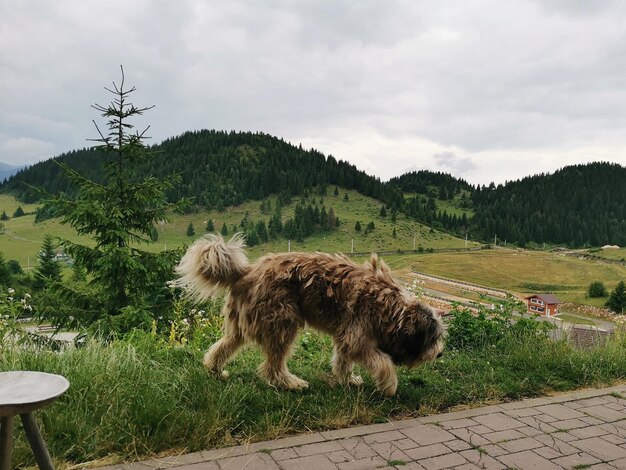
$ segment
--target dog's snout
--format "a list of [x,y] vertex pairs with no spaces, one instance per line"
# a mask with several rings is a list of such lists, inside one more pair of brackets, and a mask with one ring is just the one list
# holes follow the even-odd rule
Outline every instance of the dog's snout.
[[437,356],[437,358],[441,358],[443,356],[443,352],[440,352]]

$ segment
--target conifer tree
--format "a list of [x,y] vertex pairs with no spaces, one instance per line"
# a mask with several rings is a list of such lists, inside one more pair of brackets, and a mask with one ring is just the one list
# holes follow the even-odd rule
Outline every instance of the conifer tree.
[[616,287],[611,293],[607,302],[606,301],[606,306],[616,313],[626,313],[626,286],[624,281],[620,281]]
[[224,238],[225,237],[228,235],[228,229],[226,223],[224,223],[221,230],[221,234]]
[[192,222],[190,222],[186,230],[186,235],[189,236],[194,236],[195,234],[195,229]]
[[[169,295],[165,284],[172,276],[171,272],[178,256],[177,252],[152,253],[139,249],[138,244],[148,244],[155,224],[166,219],[166,211],[172,210],[182,211],[189,201],[183,200],[167,204],[166,193],[181,181],[177,175],[161,180],[150,176],[140,181],[133,172],[138,163],[150,159],[153,155],[144,145],[148,128],[140,132],[133,130],[132,120],[153,107],[137,107],[129,100],[136,87],[126,87],[123,68],[121,68],[121,81],[106,89],[114,97],[107,106],[92,105],[106,121],[108,132],[103,132],[93,121],[100,138],[90,139],[98,143],[95,149],[108,155],[104,164],[102,183],[91,180],[64,163],[56,162],[77,190],[74,197],[65,193],[49,196],[47,202],[63,224],[70,224],[78,234],[90,236],[94,244],[87,245],[67,240],[60,241],[66,252],[88,272],[91,288],[89,297],[79,298],[76,292],[69,292],[67,297],[78,305],[88,305],[77,322],[83,326],[98,322],[102,331],[124,331],[137,326],[150,324],[152,317],[159,314],[158,308],[168,308],[162,299]],[[55,317],[54,322],[63,327],[64,319]]]
[[9,220],[9,218],[5,211],[3,210],[1,215],[0,216],[0,221],[4,221]]
[[35,272],[35,282],[34,287],[39,290],[49,286],[61,280],[61,267],[56,258],[56,252],[52,236],[47,233],[44,237],[41,250],[37,256],[39,264]]
[[355,224],[355,228],[354,226],[355,231],[360,232],[362,228],[360,222],[361,221],[357,221]]
[[206,224],[206,232],[208,232],[210,233],[215,231],[215,228],[214,223],[212,219],[208,219],[207,223]]
[[25,215],[25,213],[22,208],[21,206],[17,206],[19,207],[14,211],[13,216],[14,217],[20,217]]

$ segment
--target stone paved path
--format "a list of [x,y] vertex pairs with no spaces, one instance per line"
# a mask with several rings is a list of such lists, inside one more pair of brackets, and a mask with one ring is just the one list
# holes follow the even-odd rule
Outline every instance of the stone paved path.
[[241,446],[200,452],[124,465],[109,466],[106,470],[148,470],[153,469],[196,470],[356,470],[376,469],[421,470],[455,469],[460,470],[489,469],[626,469],[626,384],[605,389],[579,391],[553,397],[539,398],[408,420],[310,434]]

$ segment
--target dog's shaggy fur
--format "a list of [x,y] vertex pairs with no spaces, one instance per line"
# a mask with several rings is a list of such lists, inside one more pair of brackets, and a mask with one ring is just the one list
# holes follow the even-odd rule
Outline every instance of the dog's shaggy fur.
[[352,373],[353,363],[359,363],[372,375],[378,389],[387,395],[393,395],[398,387],[394,364],[411,366],[435,358],[441,353],[446,332],[441,321],[431,308],[421,303],[392,278],[389,268],[374,255],[361,266],[344,256],[319,253],[291,253],[269,254],[250,265],[244,251],[244,239],[236,234],[227,244],[220,236],[210,235],[195,242],[188,250],[177,267],[178,285],[188,288],[189,294],[198,300],[207,299],[220,289],[228,290],[223,309],[224,320],[224,336],[209,349],[204,358],[204,364],[210,371],[227,376],[223,367],[241,346],[251,342],[259,344],[267,357],[260,367],[261,374],[271,385],[293,389],[307,388],[308,383],[288,371],[287,362],[299,329],[307,324],[332,336],[334,344],[332,369],[340,383],[362,384],[362,379]]

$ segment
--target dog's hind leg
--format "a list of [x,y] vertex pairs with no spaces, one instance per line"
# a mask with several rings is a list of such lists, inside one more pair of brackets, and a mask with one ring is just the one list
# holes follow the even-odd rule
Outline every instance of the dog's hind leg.
[[224,366],[244,343],[243,337],[233,324],[230,324],[227,319],[225,326],[225,334],[220,340],[213,344],[204,356],[203,364],[206,368],[217,375],[227,378],[229,373],[223,369]]
[[275,325],[271,323],[264,326],[267,328],[257,339],[261,346],[266,356],[265,360],[259,367],[259,373],[273,386],[296,390],[308,388],[308,383],[290,372],[287,366],[287,360],[291,353],[296,336],[301,323],[295,313],[290,307],[284,305],[278,308],[283,311],[273,318],[279,319]]
[[335,342],[333,349],[333,354],[331,362],[332,370],[339,382],[339,383],[344,384],[356,385],[358,386],[363,384],[363,380],[360,376],[353,374],[353,362],[342,348]]
[[396,391],[398,383],[395,366],[390,356],[377,349],[375,349],[365,353],[359,358],[359,362],[370,372],[375,382],[377,389],[388,396],[393,396]]

